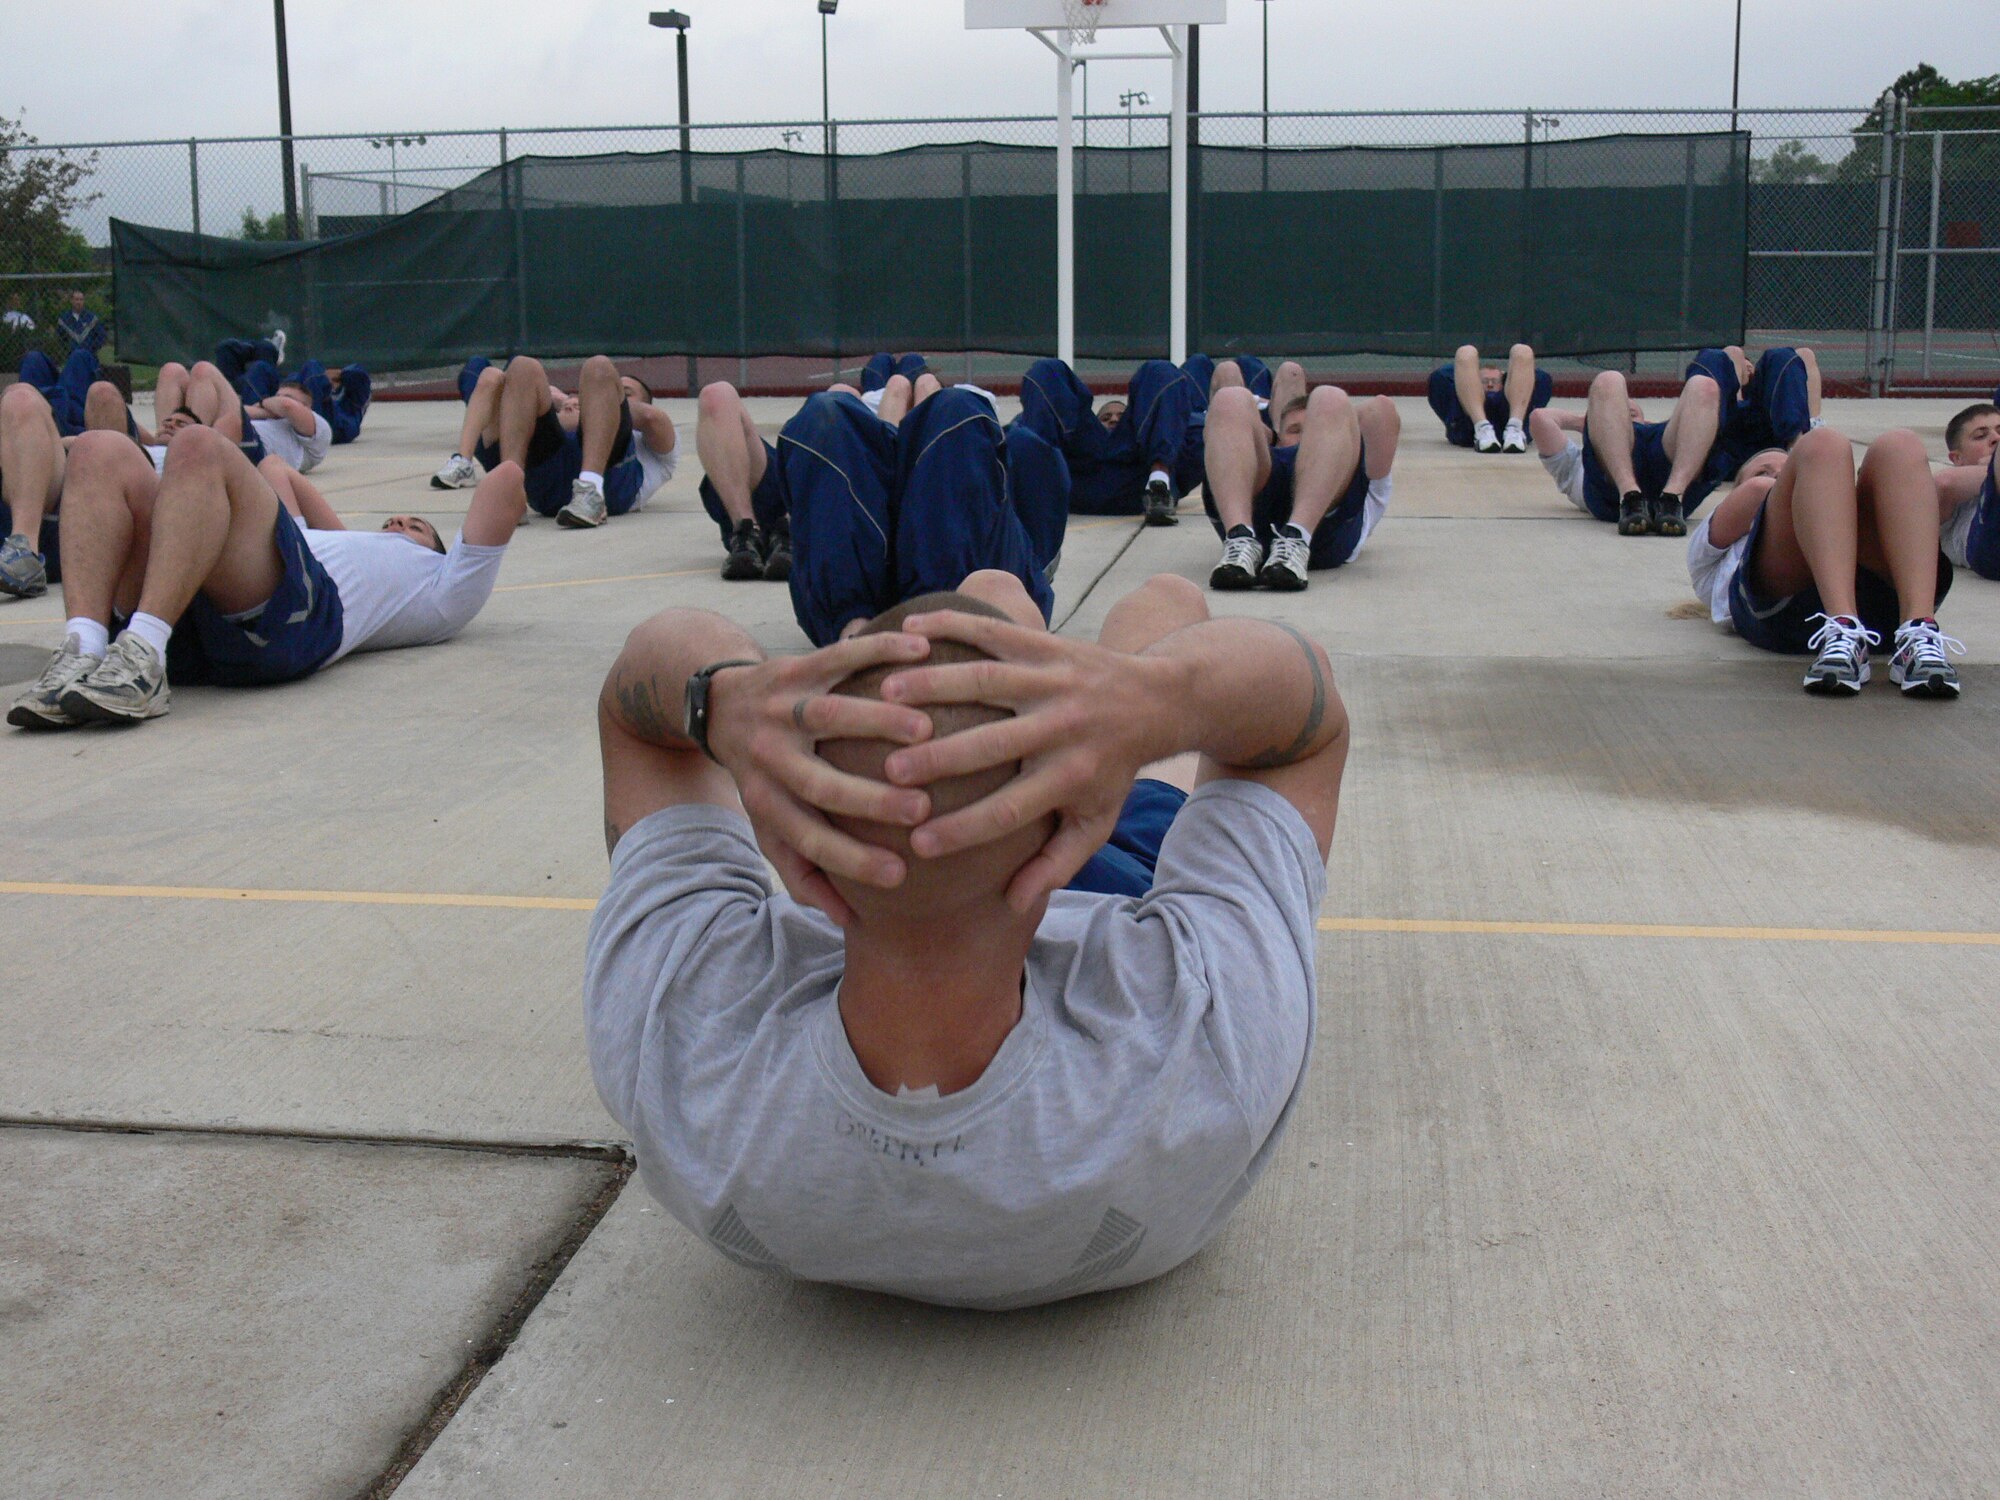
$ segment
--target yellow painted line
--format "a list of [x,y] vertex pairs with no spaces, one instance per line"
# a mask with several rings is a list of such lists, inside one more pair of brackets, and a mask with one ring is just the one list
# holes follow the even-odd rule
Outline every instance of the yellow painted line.
[[702,574],[714,571],[708,567],[684,570],[641,573],[496,586],[494,592],[526,591],[622,582],[664,579]]
[[1324,932],[1690,939],[1731,941],[1857,943],[2000,947],[2000,932],[1906,930],[1655,924],[1368,918],[1320,918],[1316,927]]
[[0,896],[13,895],[302,903],[568,911],[589,912],[597,906],[593,899],[490,894],[282,889],[0,881]]
[[65,623],[64,619],[59,617],[21,617],[5,616],[0,618],[0,625],[18,625],[27,626],[61,624]]

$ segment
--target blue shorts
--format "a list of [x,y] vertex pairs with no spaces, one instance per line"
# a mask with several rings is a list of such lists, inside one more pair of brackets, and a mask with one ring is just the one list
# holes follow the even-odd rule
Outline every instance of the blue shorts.
[[[1810,586],[1789,597],[1776,598],[1760,595],[1750,578],[1767,509],[1761,505],[1750,529],[1744,564],[1731,580],[1729,599],[1732,624],[1744,641],[1763,650],[1792,655],[1810,654],[1809,640],[1819,628],[1812,618],[1826,611],[1816,587]],[[1856,571],[1856,605],[1863,625],[1888,643],[1902,620],[1898,596],[1891,582],[1863,566]],[[1939,553],[1936,602],[1941,603],[1950,590],[1953,574],[1951,562]]]
[[[1350,560],[1360,544],[1369,484],[1364,441],[1357,456],[1354,472],[1346,489],[1314,529],[1310,544],[1308,567],[1313,571],[1340,566]],[[1299,445],[1273,448],[1271,476],[1254,500],[1252,523],[1261,544],[1269,548],[1274,527],[1290,520],[1293,504],[1293,488]],[[1219,537],[1225,533],[1218,514],[1204,489],[1204,507]]]
[[1149,893],[1165,835],[1189,794],[1167,783],[1151,779],[1139,779],[1130,790],[1110,839],[1078,872],[1065,888],[1072,891],[1141,898]]
[[283,568],[280,583],[257,615],[241,620],[229,619],[198,592],[173,629],[167,656],[168,680],[175,685],[259,686],[298,680],[317,670],[341,645],[344,611],[333,581],[307,545],[302,526],[280,506],[274,528],[274,542]]
[[[1996,489],[1996,465],[1989,460],[1988,472],[1980,492],[1972,524],[1967,537],[1967,564],[1981,577],[1992,580],[2000,580],[2000,490]],[[50,576],[53,582],[55,574],[51,564]],[[45,520],[44,531],[46,536],[48,524]]]
[[[532,433],[524,467],[524,486],[530,507],[542,516],[554,516],[571,499],[571,486],[583,469],[582,430],[565,430],[552,409],[541,414]],[[608,513],[614,516],[627,513],[636,501],[643,478],[640,465],[632,452],[633,430],[628,406],[620,405],[620,425],[604,475],[604,491]],[[502,461],[498,445],[481,442],[475,449],[475,458],[489,472]]]
[[[59,547],[59,516],[47,511],[41,520],[37,548],[43,558],[47,581],[52,584],[61,582]],[[13,534],[12,514],[11,507],[4,499],[0,499],[0,539]]]
[[[751,496],[753,519],[764,534],[788,529],[788,514],[776,449],[770,442],[764,440],[766,467]],[[733,525],[710,479],[704,475],[698,486],[698,493],[705,511],[718,525],[725,549],[731,540]]]
[[[1634,422],[1633,468],[1640,491],[1648,495],[1657,495],[1664,489],[1671,474],[1672,462],[1664,447],[1665,422]],[[1621,496],[1596,454],[1586,422],[1582,437],[1585,503],[1591,514],[1599,520],[1614,523],[1618,520]],[[1685,508],[1691,511],[1695,502],[1684,496]]]
[[[1432,409],[1444,423],[1447,441],[1454,446],[1472,448],[1475,423],[1464,410],[1456,392],[1455,371],[1453,365],[1443,365],[1434,370],[1428,379],[1428,400]],[[1510,407],[1503,391],[1484,392],[1484,419],[1498,429],[1503,429],[1510,416]],[[1546,370],[1536,370],[1528,412],[1547,406],[1552,398],[1552,378]]]

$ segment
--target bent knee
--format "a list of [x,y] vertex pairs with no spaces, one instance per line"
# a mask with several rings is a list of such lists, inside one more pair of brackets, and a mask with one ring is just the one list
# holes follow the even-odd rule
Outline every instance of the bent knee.
[[508,383],[535,383],[544,385],[549,384],[543,364],[535,357],[520,355],[510,359],[505,369],[503,377]]
[[1336,385],[1323,385],[1311,391],[1308,396],[1308,413],[1327,413],[1349,408],[1353,405],[1351,398],[1344,389]]
[[957,591],[1001,610],[1014,623],[1038,629],[1045,628],[1045,622],[1040,611],[1017,576],[1010,572],[994,569],[982,569],[969,574],[960,585]]
[[1589,387],[1591,395],[1623,399],[1626,393],[1626,383],[1624,375],[1620,372],[1612,370],[1605,370],[1597,373],[1592,379]]
[[[1889,462],[1929,465],[1928,454],[1923,441],[1915,432],[1908,429],[1893,429],[1882,434],[1871,443],[1867,451],[1867,460],[1874,463]],[[1808,439],[1830,430],[1823,427],[1803,435],[1798,441],[1802,446]]]
[[218,467],[233,453],[240,453],[239,446],[211,427],[191,424],[173,435],[168,444],[166,459],[168,463],[182,468],[191,466]]
[[619,375],[617,364],[608,356],[600,354],[588,357],[581,366],[581,373],[601,378],[608,377],[615,378]]
[[1218,389],[1212,397],[1209,410],[1211,422],[1218,415],[1230,418],[1258,420],[1257,398],[1242,383]]
[[1850,439],[1834,428],[1823,426],[1804,433],[1795,443],[1791,451],[1794,455],[1807,459],[1820,460],[1839,457],[1851,464],[1853,444]]
[[1510,347],[1510,359],[1532,361],[1536,355],[1531,345],[1524,342],[1517,342]]
[[1477,364],[1479,353],[1476,345],[1468,343],[1459,346],[1454,353],[1455,362]]
[[727,382],[714,382],[702,387],[698,397],[698,412],[703,417],[718,418],[734,411],[741,403],[741,398],[735,387]]
[[40,390],[24,381],[10,385],[0,392],[0,416],[20,420],[37,418],[52,409]]
[[1164,600],[1178,612],[1205,619],[1209,613],[1207,594],[1203,588],[1180,574],[1162,573],[1150,576],[1139,588]]

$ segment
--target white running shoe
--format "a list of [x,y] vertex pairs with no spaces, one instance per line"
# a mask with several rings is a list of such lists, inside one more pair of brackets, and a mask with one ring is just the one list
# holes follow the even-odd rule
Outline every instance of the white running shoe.
[[601,487],[582,478],[573,481],[570,501],[558,511],[556,518],[560,526],[571,528],[600,527],[608,517],[607,505]]
[[1807,642],[1808,648],[1820,653],[1802,681],[1807,693],[1830,696],[1854,696],[1870,678],[1869,646],[1881,644],[1879,635],[1869,630],[1853,617],[1819,614],[1809,618],[1826,622]]
[[60,711],[75,722],[130,723],[164,715],[169,711],[171,696],[166,677],[166,664],[158,652],[145,640],[128,629],[112,643],[105,658],[63,692],[59,700]]
[[1290,592],[1303,591],[1307,586],[1311,536],[1297,525],[1288,522],[1274,527],[1272,545],[1258,577],[1262,585],[1273,590]]
[[1913,619],[1900,624],[1895,633],[1895,646],[1890,665],[1891,678],[1905,696],[1956,699],[1960,693],[1959,678],[1946,653],[1965,655],[1963,643],[1942,633],[1933,619]]
[[102,658],[86,655],[81,650],[78,636],[70,635],[55,653],[38,679],[15,700],[7,715],[7,722],[23,729],[50,730],[71,727],[79,722],[61,709],[60,700],[67,690],[97,667]]
[[1505,453],[1515,454],[1526,452],[1529,445],[1528,436],[1523,426],[1517,422],[1509,421],[1506,426],[1502,438],[1502,448]]
[[479,474],[472,460],[458,453],[453,453],[444,464],[430,479],[431,488],[443,490],[472,488],[478,484]]
[[1264,550],[1251,527],[1240,525],[1231,530],[1225,538],[1222,555],[1210,577],[1210,587],[1217,590],[1247,590],[1256,586],[1264,561]]
[[287,332],[282,328],[278,328],[273,331],[270,341],[276,352],[276,358],[275,362],[281,370],[284,365],[285,350],[287,343]]
[[1473,437],[1473,448],[1481,454],[1501,452],[1501,442],[1491,421],[1482,420],[1475,425]]

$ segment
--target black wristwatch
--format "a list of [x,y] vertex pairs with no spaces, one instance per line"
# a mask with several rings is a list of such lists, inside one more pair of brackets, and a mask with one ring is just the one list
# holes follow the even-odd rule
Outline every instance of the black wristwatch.
[[759,665],[755,659],[735,659],[718,662],[695,671],[686,680],[684,694],[684,733],[711,761],[716,759],[709,743],[709,693],[711,680],[715,674],[728,668]]

